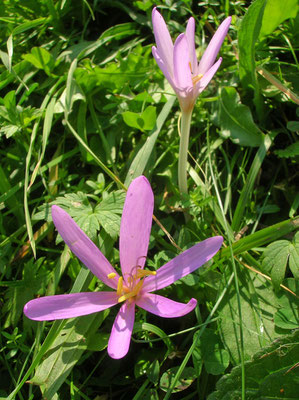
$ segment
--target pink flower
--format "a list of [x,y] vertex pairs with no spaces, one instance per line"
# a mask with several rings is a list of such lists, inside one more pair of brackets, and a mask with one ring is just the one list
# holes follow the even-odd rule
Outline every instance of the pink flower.
[[111,357],[117,359],[124,357],[128,351],[135,318],[135,305],[159,316],[168,318],[181,317],[194,309],[198,301],[192,298],[187,304],[177,302],[153,293],[154,290],[162,289],[195,270],[212,258],[221,246],[223,238],[218,236],[207,239],[185,251],[156,271],[149,271],[144,269],[147,254],[152,221],[154,201],[153,193],[149,182],[143,175],[132,181],[127,193],[121,221],[119,248],[122,278],[95,245],[64,210],[57,206],[52,206],[52,216],[54,224],[65,242],[76,256],[90,269],[92,273],[114,291],[108,291],[66,294],[42,297],[29,301],[24,308],[24,313],[28,318],[39,321],[53,320],[76,317],[101,311],[117,304],[122,303],[114,322],[108,345],[108,352]]
[[196,100],[198,96],[206,87],[220,66],[222,57],[214,64],[217,55],[227,33],[231,22],[231,17],[226,18],[221,24],[214,35],[203,55],[203,56],[198,64],[195,48],[195,21],[193,17],[188,20],[186,32],[179,35],[173,46],[173,43],[164,20],[155,7],[152,12],[152,20],[155,39],[157,47],[153,46],[152,51],[154,57],[158,65],[176,93],[178,97],[182,111],[192,111]]

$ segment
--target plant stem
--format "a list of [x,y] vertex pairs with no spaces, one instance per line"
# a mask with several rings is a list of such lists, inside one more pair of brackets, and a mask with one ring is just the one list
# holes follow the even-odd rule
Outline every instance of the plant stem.
[[179,189],[181,193],[188,193],[187,180],[187,159],[189,139],[192,110],[188,111],[182,111],[181,117],[180,132],[180,145],[179,152],[178,175],[178,183]]

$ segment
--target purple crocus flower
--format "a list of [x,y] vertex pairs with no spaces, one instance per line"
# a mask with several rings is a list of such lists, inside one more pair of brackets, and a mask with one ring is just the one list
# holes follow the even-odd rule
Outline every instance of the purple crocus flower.
[[78,293],[41,297],[30,301],[24,306],[24,312],[27,317],[33,320],[41,321],[71,318],[98,312],[120,303],[122,304],[114,322],[108,345],[108,352],[111,357],[117,359],[124,357],[128,351],[135,318],[135,305],[159,316],[168,318],[181,317],[194,309],[198,301],[192,298],[187,304],[177,302],[151,292],[165,287],[195,270],[212,258],[221,246],[223,238],[218,236],[207,239],[185,251],[156,271],[150,271],[144,269],[147,254],[152,221],[154,201],[153,193],[149,182],[143,175],[132,181],[127,192],[121,222],[119,248],[122,275],[121,277],[96,246],[65,211],[56,205],[52,206],[52,216],[54,224],[65,242],[76,256],[90,269],[92,273],[114,291],[109,291]]
[[227,33],[231,22],[231,17],[226,18],[221,24],[214,35],[198,64],[195,48],[195,21],[193,17],[188,20],[186,32],[179,35],[175,41],[174,46],[165,22],[160,13],[154,8],[152,12],[152,20],[155,39],[157,47],[153,46],[152,51],[154,57],[158,65],[176,93],[178,97],[182,111],[191,112],[198,96],[206,87],[220,66],[222,59],[220,57],[216,63],[214,62]]

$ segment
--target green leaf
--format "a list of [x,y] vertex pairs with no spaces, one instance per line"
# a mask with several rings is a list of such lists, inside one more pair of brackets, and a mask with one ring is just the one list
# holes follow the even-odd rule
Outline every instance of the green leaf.
[[290,268],[295,278],[298,279],[299,277],[299,232],[297,232],[294,239],[294,244],[286,240],[282,240],[276,241],[270,244],[266,249],[263,255],[262,265],[266,273],[270,273],[274,287],[278,289],[284,278],[288,261],[289,261]]
[[[225,370],[229,364],[229,355],[228,351],[223,348],[220,338],[216,335],[212,329],[206,329],[201,336],[197,346],[196,345],[196,350],[199,351],[201,358],[206,370],[209,374],[216,375],[223,374]],[[199,332],[196,332],[193,340],[197,340],[197,336]]]
[[109,309],[105,311],[77,318],[70,319],[59,333],[48,352],[44,356],[43,360],[39,365],[31,382],[39,385],[43,393],[43,397],[51,399],[55,394],[72,370],[88,346],[87,344],[90,336],[92,336],[102,323],[109,313]]
[[[181,392],[182,391],[188,388],[193,382],[196,378],[196,374],[194,369],[191,367],[186,367],[177,382],[173,389],[173,393]],[[164,372],[160,380],[160,389],[161,389],[166,392],[171,385],[172,381],[174,378],[179,367],[173,367]]]
[[[50,204],[55,204],[66,210],[85,233],[94,241],[101,226],[113,238],[117,238],[119,233],[121,216],[125,197],[125,191],[119,190],[106,195],[100,203],[93,208],[85,194],[81,192],[75,193],[69,193],[62,197],[57,197],[55,201]],[[49,205],[44,205],[39,209],[42,210],[34,215],[34,220],[44,219],[51,220],[50,214]]]
[[226,138],[230,138],[233,142],[242,146],[249,146],[253,147],[262,145],[263,139],[263,135],[256,124],[254,122],[249,108],[241,103],[240,98],[235,88],[231,87],[223,87],[220,94],[219,113],[218,122],[221,128],[221,135]]
[[85,348],[89,351],[101,351],[108,347],[108,342],[110,335],[109,333],[101,332],[95,332],[94,334],[89,336],[87,342],[87,348]]
[[298,0],[267,0],[263,17],[262,24],[260,32],[260,37],[266,36],[272,33],[281,23],[287,19],[296,17],[298,10]]
[[[244,356],[246,360],[263,347],[269,344],[269,342],[275,338],[275,326],[273,321],[274,315],[279,307],[271,286],[267,281],[261,280],[259,276],[244,269],[238,271],[239,284],[240,288],[240,298],[242,314],[242,324],[244,347]],[[237,294],[233,285],[231,285],[219,308],[220,321],[219,325],[223,342],[230,355],[231,360],[235,365],[240,363],[240,350],[239,346],[240,340],[240,334],[238,310],[238,301]],[[223,277],[223,285],[225,285],[225,280]]]
[[158,382],[159,378],[160,368],[159,362],[160,361],[156,360],[152,362],[149,367],[147,373],[148,378],[152,383],[156,385]]
[[[294,400],[298,400],[299,374],[295,364],[298,360],[299,346],[299,330],[296,330],[293,335],[289,335],[275,340],[270,346],[263,349],[254,355],[250,361],[245,362],[245,398],[248,400],[264,400],[268,399],[277,400],[284,400],[282,399]],[[216,391],[209,396],[207,400],[239,400],[241,397],[242,375],[241,366],[236,366],[231,373],[222,377],[216,384]]]
[[265,6],[267,1],[265,0],[255,0],[248,9],[247,12],[242,20],[238,33],[239,55],[239,72],[242,83],[244,87],[250,86],[258,90],[258,85],[256,75],[255,52],[255,45],[258,38],[262,23]]
[[22,58],[29,62],[34,66],[39,69],[40,69],[44,70],[46,74],[51,75],[51,73],[55,66],[55,60],[51,53],[46,50],[45,48],[41,47],[33,47],[30,54],[24,54]]
[[125,192],[120,190],[121,191],[115,191],[106,196],[95,208],[94,211],[97,219],[100,224],[105,230],[112,238],[116,238],[118,236],[120,228],[120,223],[125,197]]
[[148,106],[141,114],[139,113],[135,113],[130,111],[126,111],[122,114],[124,122],[129,126],[138,129],[142,131],[152,130],[154,127],[156,123],[156,108],[153,106]]
[[[299,309],[299,299],[289,292],[281,288],[277,293],[277,297],[280,308],[276,313],[274,319],[275,325],[280,328],[285,329],[296,329],[299,325],[299,315],[298,317]],[[283,281],[283,284],[293,292],[293,293],[298,294],[299,292],[299,283],[298,279],[288,278]]]
[[299,156],[299,141],[298,141],[294,143],[293,143],[284,149],[280,150],[275,150],[274,152],[278,157],[282,158],[286,158]]
[[162,127],[171,110],[176,98],[172,95],[164,106],[158,117],[156,122],[156,126],[147,138],[144,144],[138,152],[135,157],[131,164],[125,180],[125,185],[128,186],[133,179],[143,174],[149,159],[152,153],[155,144]]

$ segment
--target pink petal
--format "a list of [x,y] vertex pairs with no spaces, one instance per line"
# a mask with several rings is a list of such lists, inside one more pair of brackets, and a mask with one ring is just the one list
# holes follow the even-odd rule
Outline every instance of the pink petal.
[[178,36],[175,42],[174,47],[174,53],[173,57],[174,61],[174,78],[176,86],[182,89],[191,88],[193,87],[192,80],[191,71],[189,63],[190,62],[189,55],[189,48],[187,39],[185,34],[183,33]]
[[136,302],[137,305],[145,310],[161,317],[168,318],[180,317],[190,312],[196,307],[197,301],[193,298],[186,304],[174,301],[159,295],[150,293],[145,293],[140,296]]
[[197,59],[195,48],[195,21],[193,17],[190,17],[188,21],[186,29],[186,36],[188,44],[189,50],[189,58],[191,63],[192,71],[192,72],[194,76],[198,75],[197,68],[198,68]]
[[120,239],[119,244],[121,268],[125,281],[129,276],[129,274],[136,273],[136,267],[138,266],[143,267],[145,263],[147,254],[152,223],[154,200],[153,192],[148,181],[144,176],[140,176],[132,181],[128,189],[123,210],[120,229]]
[[88,292],[86,293],[76,293],[61,295],[47,296],[30,300],[24,307],[24,314],[32,320],[43,321],[71,318],[86,315],[104,310],[118,303],[118,297],[116,292]]
[[157,274],[154,276],[149,276],[144,279],[144,283],[142,288],[142,292],[149,292],[163,288],[169,285],[192,272],[204,264],[216,254],[222,245],[223,239],[221,236],[216,236],[205,240],[195,245],[182,253],[157,270]]
[[202,74],[204,75],[211,67],[214,63],[217,55],[224,40],[229,28],[231,21],[231,17],[227,17],[221,24],[212,38],[200,61],[198,69],[198,73]]
[[[92,273],[108,286],[116,290],[119,276],[105,257],[97,247],[79,227],[66,211],[56,205],[52,205],[52,216],[54,224],[59,233],[62,237],[64,241],[70,249]],[[107,275],[110,273],[116,273],[116,277],[112,279],[108,279]]]
[[170,72],[167,67],[167,66],[161,57],[157,49],[153,45],[152,49],[152,53],[159,67],[168,81],[176,92],[176,87],[172,77],[170,74]]
[[156,43],[159,54],[169,72],[170,76],[173,76],[173,43],[165,22],[161,14],[157,11],[156,6],[152,12],[152,17],[153,29]]
[[115,319],[112,329],[108,344],[108,352],[109,356],[115,359],[119,359],[125,356],[129,350],[130,342],[134,324],[135,314],[135,303],[133,302],[126,301],[122,306]]
[[222,60],[221,56],[218,61],[211,67],[199,81],[196,85],[195,94],[196,92],[196,97],[204,90],[211,80],[217,71],[222,61]]

